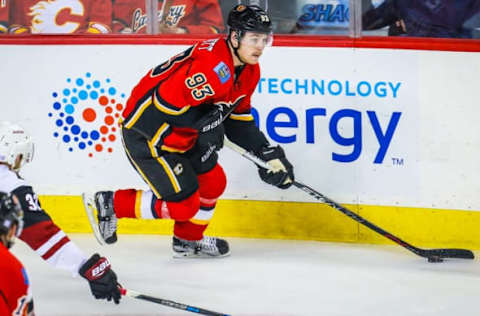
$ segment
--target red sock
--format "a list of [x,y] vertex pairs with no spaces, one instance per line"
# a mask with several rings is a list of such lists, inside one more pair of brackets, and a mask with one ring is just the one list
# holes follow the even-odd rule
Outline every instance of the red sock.
[[209,225],[201,225],[195,224],[189,221],[183,222],[176,221],[174,225],[174,235],[179,238],[189,240],[201,240],[203,237],[203,233],[207,227]]
[[136,218],[135,213],[135,205],[137,193],[137,190],[131,189],[125,190],[117,190],[114,194],[114,210],[117,218]]

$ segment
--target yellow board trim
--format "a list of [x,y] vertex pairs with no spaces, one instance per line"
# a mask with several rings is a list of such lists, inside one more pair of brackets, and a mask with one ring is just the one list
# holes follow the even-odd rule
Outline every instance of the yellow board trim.
[[[215,213],[206,232],[206,235],[230,237],[263,238],[361,243],[384,244],[392,244],[392,242],[339,212],[321,203],[281,202],[237,200],[218,200]],[[378,226],[410,243],[420,247],[443,247],[480,249],[480,211],[453,210],[364,205],[345,205],[345,206]],[[40,196],[42,205],[56,223],[67,233],[86,233],[91,232],[80,196]],[[119,219],[118,234],[150,234],[171,235],[173,230],[173,220],[155,220]]]

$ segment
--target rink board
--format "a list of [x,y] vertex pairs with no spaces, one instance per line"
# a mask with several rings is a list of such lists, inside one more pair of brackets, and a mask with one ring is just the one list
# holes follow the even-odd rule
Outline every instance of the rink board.
[[[383,228],[409,241],[427,244],[480,247],[479,233],[480,187],[479,183],[480,129],[478,114],[480,57],[476,51],[445,51],[386,48],[382,49],[360,47],[350,47],[333,42],[321,47],[274,46],[266,50],[261,61],[262,76],[252,99],[254,117],[270,142],[281,145],[295,168],[296,178],[338,202],[343,203]],[[36,145],[35,160],[23,168],[22,174],[43,198],[45,207],[66,231],[84,232],[88,230],[81,208],[79,195],[85,191],[109,190],[129,188],[147,188],[129,163],[121,145],[118,126],[119,118],[132,88],[147,71],[188,47],[184,45],[161,45],[133,40],[119,43],[81,38],[79,42],[54,36],[49,45],[42,45],[41,40],[30,43],[22,37],[23,45],[0,44],[5,60],[0,78],[2,101],[2,119],[18,122],[32,135]],[[230,236],[302,239],[382,243],[382,239],[339,212],[320,205],[302,191],[294,189],[280,190],[260,182],[255,166],[227,149],[222,149],[219,161],[227,174],[228,184],[208,232]],[[141,222],[121,222],[120,233],[171,233],[171,222]]]
[[[308,240],[360,243],[387,244],[392,242],[325,204],[317,203],[237,200],[219,200],[214,217],[206,233],[212,235],[235,237],[279,239]],[[346,205],[344,206],[396,236],[418,246],[435,247],[465,247],[473,249],[480,249],[480,213],[467,211],[393,207]],[[78,233],[86,233],[91,231],[80,196],[41,196],[42,206],[48,210],[55,222],[67,232]],[[147,234],[172,235],[173,220],[154,220],[120,219],[118,234]]]

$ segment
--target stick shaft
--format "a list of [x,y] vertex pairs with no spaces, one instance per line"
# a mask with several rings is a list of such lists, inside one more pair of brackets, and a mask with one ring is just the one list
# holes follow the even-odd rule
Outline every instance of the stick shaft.
[[127,296],[134,298],[151,302],[178,309],[195,313],[202,315],[213,316],[229,316],[228,314],[220,313],[193,306],[188,305],[160,298],[147,295],[131,290],[122,288],[121,293],[122,295]]
[[[417,255],[428,258],[431,257],[457,258],[468,259],[473,259],[474,255],[472,251],[465,249],[422,249],[414,246],[374,224],[352,211],[306,185],[294,180],[293,185],[312,196],[318,200],[341,212],[354,220],[403,247]],[[225,139],[224,145],[263,168],[270,169],[269,164],[247,151],[243,148],[233,143],[227,139]]]

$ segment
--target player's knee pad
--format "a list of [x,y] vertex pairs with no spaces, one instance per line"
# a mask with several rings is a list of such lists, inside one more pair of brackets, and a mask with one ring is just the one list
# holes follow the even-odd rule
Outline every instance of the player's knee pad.
[[198,190],[193,193],[193,194],[186,198],[180,201],[175,202],[171,201],[166,201],[158,200],[157,202],[160,209],[166,206],[166,208],[170,218],[180,221],[186,221],[194,217],[198,211],[200,206],[200,195]]
[[226,187],[226,176],[222,167],[217,163],[214,168],[207,172],[202,174],[198,174],[199,192],[201,197],[207,199],[216,199],[221,196],[224,191]]

